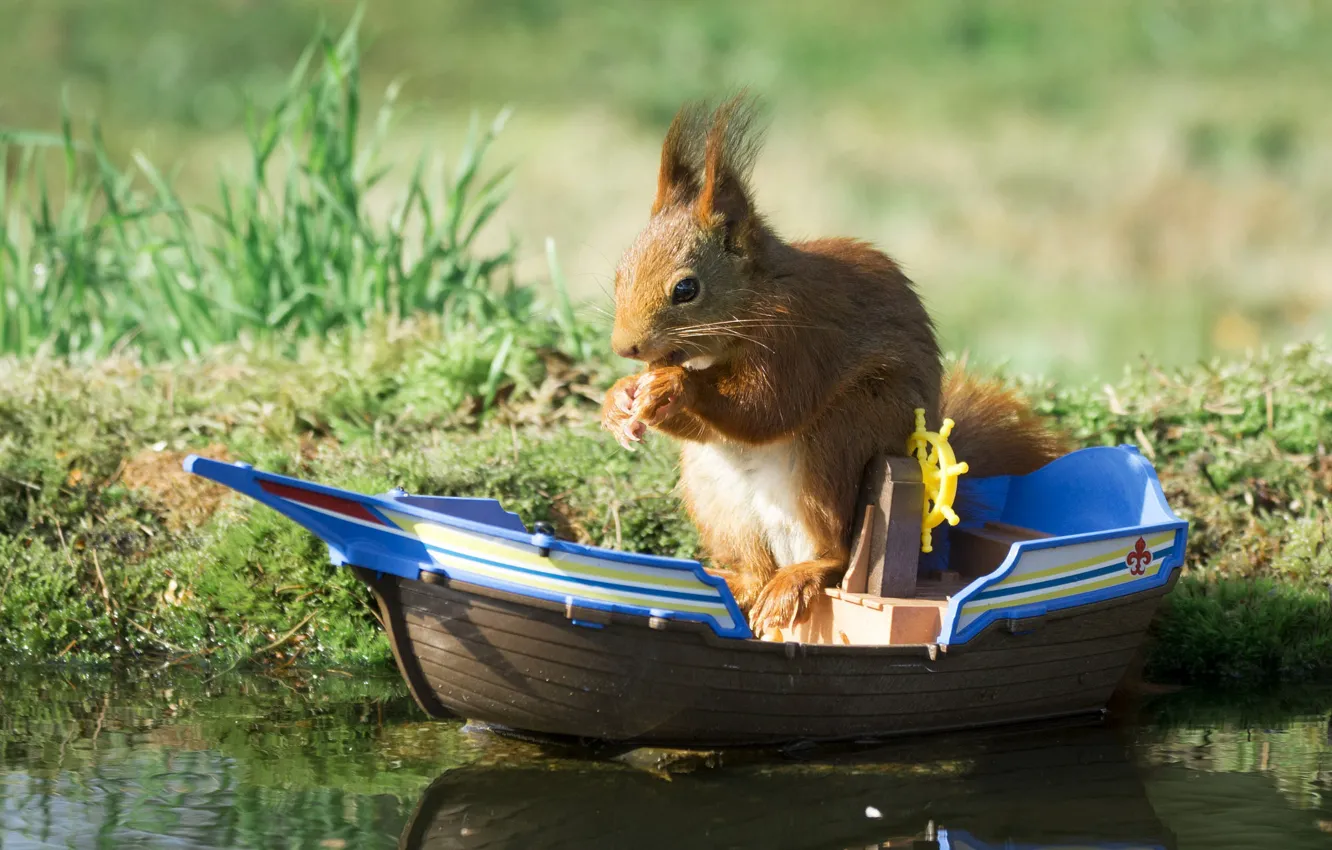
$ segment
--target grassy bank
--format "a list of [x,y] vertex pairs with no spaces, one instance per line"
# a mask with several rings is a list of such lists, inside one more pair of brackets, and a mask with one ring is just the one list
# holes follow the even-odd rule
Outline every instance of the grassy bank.
[[[180,457],[191,450],[371,493],[399,485],[415,492],[498,497],[529,521],[547,519],[578,540],[662,554],[693,555],[697,542],[674,497],[674,451],[661,440],[631,456],[595,430],[597,401],[618,368],[605,353],[605,328],[583,320],[560,288],[516,280],[512,252],[490,253],[475,239],[503,199],[504,176],[482,165],[490,135],[478,133],[446,172],[424,159],[401,182],[387,185],[375,145],[390,132],[392,111],[362,127],[355,30],[313,43],[274,106],[250,110],[248,167],[222,177],[211,204],[184,206],[162,171],[140,156],[131,169],[111,160],[94,133],[7,134],[0,190],[0,467],[0,653],[40,660],[146,661],[196,665],[386,662],[389,655],[361,586],[327,564],[322,545],[275,513],[233,500],[179,472]],[[1169,372],[1138,366],[1113,385],[1027,386],[1032,398],[1085,445],[1134,442],[1156,462],[1173,505],[1194,523],[1187,576],[1160,622],[1149,671],[1170,681],[1256,684],[1312,678],[1332,668],[1330,501],[1332,497],[1332,358],[1325,347],[1303,346],[1272,355]],[[549,277],[560,283],[552,250]]]
[[[251,461],[260,467],[372,493],[400,484],[412,492],[496,496],[529,521],[547,519],[578,540],[664,554],[691,555],[697,542],[674,497],[674,451],[660,439],[638,454],[625,453],[595,428],[595,396],[610,372],[589,373],[553,351],[538,357],[525,385],[503,384],[504,404],[481,416],[479,394],[457,405],[427,367],[445,342],[439,322],[419,321],[303,345],[294,361],[257,349],[220,346],[196,363],[147,366],[123,357],[80,367],[42,358],[0,363],[0,635],[4,652],[29,658],[230,663],[250,657],[265,664],[387,662],[388,652],[362,589],[344,572],[328,567],[322,544],[284,518],[179,473],[179,459],[188,450]],[[1082,444],[1134,442],[1154,458],[1173,506],[1194,524],[1186,575],[1159,623],[1148,670],[1166,681],[1249,685],[1314,678],[1332,668],[1330,504],[1332,500],[1332,352],[1304,346],[1270,357],[1170,373],[1142,367],[1107,388],[1029,388]]]

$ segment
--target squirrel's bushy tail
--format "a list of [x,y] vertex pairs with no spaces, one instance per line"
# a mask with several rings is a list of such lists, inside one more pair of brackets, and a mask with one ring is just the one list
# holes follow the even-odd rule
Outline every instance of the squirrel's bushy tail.
[[954,368],[945,376],[941,396],[941,416],[955,420],[952,442],[958,459],[968,462],[970,476],[1020,475],[1032,472],[1068,451],[1066,439],[1034,412],[1016,392],[993,380],[981,379],[968,375],[961,368]]

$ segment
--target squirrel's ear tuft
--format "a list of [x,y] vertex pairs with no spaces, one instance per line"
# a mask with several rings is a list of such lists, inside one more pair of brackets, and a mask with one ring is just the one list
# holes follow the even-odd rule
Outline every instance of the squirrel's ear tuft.
[[708,116],[705,104],[685,104],[676,115],[669,128],[662,148],[657,190],[651,211],[652,216],[672,205],[689,203],[696,197],[700,189],[699,179],[703,162],[703,139],[706,132]]
[[706,136],[703,158],[703,180],[695,204],[695,216],[704,227],[725,226],[728,245],[742,252],[752,247],[761,225],[753,207],[748,179],[761,144],[761,135],[757,127],[757,103],[747,92],[742,91],[716,109]]

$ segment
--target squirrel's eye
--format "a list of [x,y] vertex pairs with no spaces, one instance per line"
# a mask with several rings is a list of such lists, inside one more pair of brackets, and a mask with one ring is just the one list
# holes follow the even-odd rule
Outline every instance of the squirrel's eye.
[[695,278],[689,277],[681,280],[676,283],[672,291],[672,302],[675,304],[682,304],[691,301],[696,298],[699,292],[700,286],[699,281]]

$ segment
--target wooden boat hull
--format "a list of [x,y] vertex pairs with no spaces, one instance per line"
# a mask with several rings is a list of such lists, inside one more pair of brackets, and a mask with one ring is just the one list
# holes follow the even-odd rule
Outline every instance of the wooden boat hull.
[[649,623],[648,618],[617,615],[601,628],[574,628],[560,606],[423,573],[428,582],[356,568],[377,597],[399,666],[421,708],[436,718],[454,714],[493,725],[542,734],[641,743],[701,746],[780,743],[802,740],[844,740],[992,726],[1102,711],[1139,649],[1160,600],[1175,581],[1135,593],[1029,620],[996,620],[966,644],[955,646],[835,646],[720,638],[698,623]]

